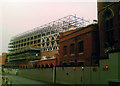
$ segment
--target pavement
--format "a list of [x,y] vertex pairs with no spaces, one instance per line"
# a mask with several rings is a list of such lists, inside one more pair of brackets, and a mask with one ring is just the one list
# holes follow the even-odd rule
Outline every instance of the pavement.
[[[47,86],[48,83],[40,81],[32,80],[27,78],[21,77],[17,75],[4,74],[3,77],[5,78],[9,78],[7,79],[11,82],[12,80],[12,86],[16,86],[17,85],[18,86],[19,84],[19,86],[23,85],[21,86],[26,85],[24,86],[29,85],[33,86],[31,85],[35,86],[34,85],[36,86],[37,85],[42,86],[40,85],[45,85],[46,84]],[[2,81],[3,80],[0,81],[1,83]],[[5,84],[5,82],[2,83]]]

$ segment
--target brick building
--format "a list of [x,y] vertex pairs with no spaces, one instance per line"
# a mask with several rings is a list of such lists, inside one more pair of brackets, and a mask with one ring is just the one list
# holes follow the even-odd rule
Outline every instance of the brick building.
[[98,2],[98,23],[99,27],[100,41],[100,54],[101,58],[108,58],[107,56],[109,52],[120,51],[120,2]]
[[59,65],[59,54],[58,50],[53,50],[55,51],[43,52],[41,56],[42,56],[41,61],[38,61],[37,63],[37,67],[44,67],[42,66],[47,67],[49,67]]
[[7,56],[7,53],[2,53],[2,55],[0,55],[0,66],[5,65]]
[[47,64],[48,66],[53,65],[59,65],[59,33],[61,32],[65,32],[74,28],[75,29],[79,27],[87,26],[86,25],[90,22],[82,18],[77,17],[72,15],[68,15],[68,16],[61,18],[57,20],[33,29],[29,31],[25,32],[21,34],[19,34],[11,39],[8,47],[10,52],[8,53],[7,58],[8,61],[6,65],[8,67],[24,68],[37,67],[42,67],[43,64],[45,68]]
[[59,39],[60,45],[60,65],[67,65],[65,64],[70,65],[96,65],[98,63],[99,55],[99,42],[98,25],[96,24],[92,24],[86,27],[80,28],[70,31],[62,33],[60,33],[60,41]]
[[0,55],[0,66],[2,66],[2,55]]

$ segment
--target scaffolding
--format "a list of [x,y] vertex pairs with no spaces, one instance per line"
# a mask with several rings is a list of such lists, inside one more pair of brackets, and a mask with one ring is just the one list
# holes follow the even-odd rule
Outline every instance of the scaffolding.
[[76,14],[75,16],[71,15],[68,15],[68,16],[61,18],[55,21],[53,21],[47,24],[42,25],[39,27],[37,27],[31,30],[25,32],[21,34],[19,34],[11,39],[11,43],[10,41],[9,46],[10,44],[9,48],[13,48],[9,51],[11,52],[15,52],[21,50],[23,50],[30,47],[39,47],[41,51],[42,52],[46,51],[59,50],[59,33],[64,32],[75,29],[82,27],[83,27],[87,26],[90,22],[86,20],[83,18],[76,17]]
[[55,21],[53,21],[47,24],[42,25],[39,27],[37,27],[31,30],[25,32],[21,34],[19,34],[13,37],[12,40],[18,40],[16,39],[20,40],[18,39],[23,38],[27,36],[32,35],[39,33],[43,33],[51,31],[55,31],[55,33],[64,32],[72,29],[73,28],[83,27],[87,26],[90,22],[87,20],[86,20],[83,18],[76,17],[76,14],[75,16],[71,15],[68,15],[68,16],[61,18]]

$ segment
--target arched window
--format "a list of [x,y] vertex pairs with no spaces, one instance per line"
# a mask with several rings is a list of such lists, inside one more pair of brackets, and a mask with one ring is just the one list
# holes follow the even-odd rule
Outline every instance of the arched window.
[[42,63],[42,68],[44,68],[44,65]]
[[55,66],[51,63],[50,66],[51,68]]
[[114,20],[113,22],[113,17],[114,15],[112,10],[111,9],[107,9],[104,11],[103,18],[102,16],[104,25],[105,33],[105,38],[106,44],[105,42],[105,47],[113,46],[114,42],[114,31],[113,24]]
[[46,68],[50,67],[48,66],[50,65],[46,64]]

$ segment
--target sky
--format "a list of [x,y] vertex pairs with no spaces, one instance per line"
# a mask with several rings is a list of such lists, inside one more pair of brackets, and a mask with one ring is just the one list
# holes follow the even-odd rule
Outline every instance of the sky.
[[97,5],[96,0],[94,0],[90,2],[86,0],[50,0],[5,0],[1,3],[0,4],[0,40],[0,54],[3,52],[7,52],[8,50],[8,44],[10,41],[10,39],[16,35],[32,29],[36,27],[38,27],[44,24],[46,24],[50,22],[66,16],[69,15],[75,15],[78,17],[82,17],[87,20],[90,20],[91,24],[93,20],[97,20]]

